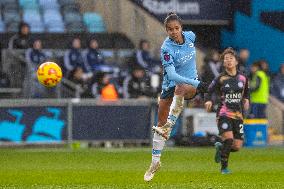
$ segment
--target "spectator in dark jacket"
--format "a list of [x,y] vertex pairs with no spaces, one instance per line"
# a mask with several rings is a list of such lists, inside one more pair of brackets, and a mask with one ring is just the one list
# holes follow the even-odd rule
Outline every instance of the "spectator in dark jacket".
[[159,72],[160,68],[159,61],[155,60],[151,54],[150,51],[150,45],[148,41],[146,40],[141,40],[139,44],[139,48],[136,52],[136,62],[147,71],[154,72]]
[[217,50],[212,50],[209,54],[208,58],[206,58],[202,69],[202,73],[201,77],[202,81],[203,81],[207,83],[211,83],[213,79],[220,75],[219,74],[221,70],[221,65],[222,65],[220,61],[219,62],[220,55]]
[[30,44],[30,26],[26,23],[22,22],[19,26],[19,30],[18,33],[11,37],[9,41],[8,48],[11,49],[28,49]]
[[250,54],[249,50],[245,48],[241,48],[243,49],[240,49],[239,53],[238,66],[238,70],[247,75],[249,74],[249,72],[247,66],[248,66],[247,64]]
[[96,39],[91,39],[88,44],[88,48],[84,52],[84,60],[86,71],[89,72],[101,71],[103,66],[105,65],[105,63],[104,59],[102,55],[99,51],[99,45]]
[[0,70],[0,88],[6,88],[10,87],[10,80],[7,74],[3,72]]
[[81,42],[80,38],[75,38],[72,40],[71,47],[71,48],[65,52],[64,57],[64,68],[65,66],[67,77],[71,71],[76,67],[84,67],[83,59],[81,51]]
[[39,98],[44,98],[51,97],[56,94],[54,90],[56,89],[53,89],[49,90],[38,82],[36,76],[36,71],[39,65],[47,60],[46,56],[42,50],[42,43],[40,39],[35,39],[32,45],[32,47],[27,50],[25,54],[26,60],[28,67],[29,72],[26,75],[24,89],[26,97]]
[[145,73],[145,71],[142,67],[138,66],[137,66],[135,67],[134,67],[130,76],[126,77],[123,83],[123,94],[124,98],[136,98],[153,97],[154,94],[153,93],[150,84],[150,80]]
[[28,63],[30,63],[30,65],[35,72],[37,68],[41,63],[42,63],[46,61],[47,57],[46,56],[42,50],[42,43],[40,39],[36,39],[33,41],[32,48],[30,48],[26,51],[25,56]]
[[280,70],[279,72],[274,78],[272,82],[271,93],[274,96],[283,102],[284,102],[284,63],[280,66]]

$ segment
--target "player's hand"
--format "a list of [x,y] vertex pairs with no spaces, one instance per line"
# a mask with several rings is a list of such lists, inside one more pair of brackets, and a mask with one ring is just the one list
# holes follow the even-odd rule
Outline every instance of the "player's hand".
[[244,110],[247,111],[248,111],[249,107],[249,100],[248,99],[244,99]]
[[210,112],[211,111],[212,105],[213,104],[212,101],[207,101],[207,103],[206,101],[204,105],[206,110],[208,112]]

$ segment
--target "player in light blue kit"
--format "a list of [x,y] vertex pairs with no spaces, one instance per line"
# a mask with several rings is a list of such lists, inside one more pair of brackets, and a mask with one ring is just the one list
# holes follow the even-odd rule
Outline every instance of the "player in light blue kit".
[[194,44],[195,40],[195,34],[192,32],[182,31],[182,20],[174,13],[169,13],[165,19],[164,24],[168,36],[165,40],[161,48],[161,58],[164,69],[164,75],[162,87],[162,92],[160,97],[158,113],[158,123],[157,127],[153,127],[154,133],[153,141],[152,162],[149,169],[145,172],[144,179],[146,181],[151,181],[155,173],[159,168],[161,164],[160,162],[161,152],[164,148],[165,142],[169,137],[173,126],[182,110],[184,103],[184,99],[192,99],[198,92],[205,93],[208,87],[207,84],[198,80],[196,65],[196,53]]

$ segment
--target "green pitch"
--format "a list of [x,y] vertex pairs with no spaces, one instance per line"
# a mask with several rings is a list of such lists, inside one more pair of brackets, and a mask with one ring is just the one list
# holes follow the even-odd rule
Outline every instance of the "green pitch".
[[99,149],[78,150],[58,149],[22,149],[0,150],[0,188],[72,188],[76,189],[85,188],[127,188],[132,189],[151,188],[164,188],[168,189],[173,188],[192,188],[209,189],[226,188],[230,189],[235,188],[239,189],[243,188],[252,189],[252,188],[261,189],[284,188],[284,148],[270,148],[244,149],[240,152],[231,155],[230,169],[234,172],[230,175],[221,175],[219,172],[219,165],[213,162],[214,149],[213,148],[168,148],[164,151],[162,159],[162,167],[151,183],[144,183],[143,178],[144,172],[148,167],[151,160],[151,148]]

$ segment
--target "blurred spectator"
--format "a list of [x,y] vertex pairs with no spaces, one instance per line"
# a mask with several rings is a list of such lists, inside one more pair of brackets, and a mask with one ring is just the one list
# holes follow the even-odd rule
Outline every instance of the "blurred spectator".
[[272,77],[272,74],[269,69],[269,65],[268,65],[267,61],[263,60],[260,60],[259,63],[260,69],[266,73],[268,75],[266,76]]
[[0,88],[6,88],[10,87],[10,80],[7,74],[0,70]]
[[131,75],[125,78],[124,82],[123,83],[123,94],[124,98],[138,98],[153,97],[153,95],[154,95],[150,85],[150,80],[145,73],[145,70],[140,66],[135,66],[132,71]]
[[249,50],[244,48],[242,49],[240,49],[239,54],[238,67],[239,71],[240,71],[245,74],[248,75],[247,64],[250,54]]
[[79,66],[76,66],[70,73],[68,79],[74,83],[80,85],[81,89],[82,87],[83,93],[82,92],[81,97],[85,98],[88,97],[93,97],[91,93],[91,90],[89,86],[90,86],[90,82],[92,81],[93,75],[92,73],[84,73],[83,68]]
[[65,52],[64,57],[64,67],[65,67],[67,74],[66,72],[67,77],[68,77],[71,71],[74,70],[75,67],[80,67],[84,68],[84,64],[82,55],[81,50],[81,42],[80,38],[75,38],[72,40],[71,47],[71,48]]
[[18,33],[11,37],[9,41],[8,48],[11,49],[28,49],[30,44],[30,26],[26,23],[22,22],[19,26],[19,30]]
[[278,73],[274,78],[272,81],[271,94],[283,102],[284,102],[284,62],[280,67],[280,69]]
[[92,86],[92,93],[95,97],[99,97],[102,100],[118,100],[119,98],[118,92],[116,87],[115,84],[111,83],[110,79],[111,79],[110,75],[106,73],[102,72],[98,72],[96,75],[95,80],[95,82]]
[[84,53],[84,59],[85,67],[87,72],[101,71],[102,70],[105,63],[104,59],[102,55],[99,51],[99,49],[98,51],[99,45],[96,39],[91,39],[88,44],[88,47]]
[[24,87],[27,94],[25,95],[28,97],[38,98],[42,98],[53,97],[55,94],[56,96],[55,89],[56,88],[52,88],[49,90],[38,82],[36,76],[36,71],[39,65],[47,60],[46,56],[42,50],[42,43],[40,39],[35,39],[32,44],[32,48],[27,49],[25,53],[25,55],[28,67],[29,72],[26,76],[25,81],[25,87]]
[[32,44],[32,48],[27,49],[25,55],[27,62],[31,64],[30,65],[34,71],[36,71],[37,67],[42,63],[46,61],[47,57],[46,56],[42,50],[42,43],[40,39],[35,39]]
[[251,69],[251,79],[249,83],[250,83],[250,95],[251,105],[250,118],[266,118],[266,107],[268,103],[269,97],[269,78],[266,73],[262,70],[261,71],[259,62],[256,62],[252,64]]
[[209,57],[207,59],[206,58],[202,69],[202,73],[201,77],[202,81],[203,81],[207,83],[211,83],[214,78],[215,78],[220,75],[222,63],[219,61],[220,57],[220,55],[217,50],[213,50],[209,53]]
[[136,52],[136,62],[142,67],[146,70],[152,72],[156,73],[159,72],[160,69],[160,65],[159,61],[155,60],[153,56],[151,55],[150,50],[150,43],[146,40],[141,40],[139,44],[139,48]]

